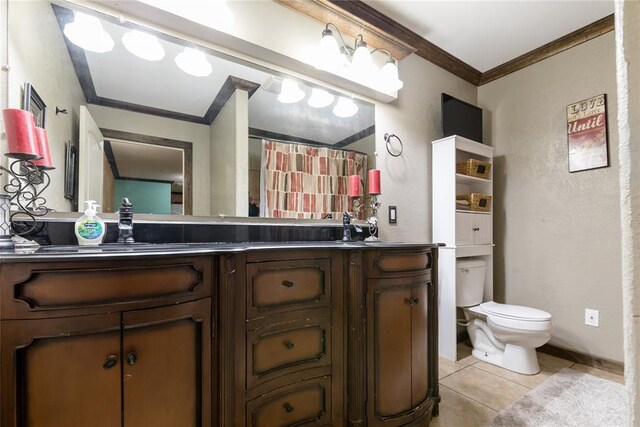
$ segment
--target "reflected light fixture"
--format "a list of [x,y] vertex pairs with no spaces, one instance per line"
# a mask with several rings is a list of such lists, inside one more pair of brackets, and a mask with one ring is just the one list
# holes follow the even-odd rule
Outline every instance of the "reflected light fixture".
[[[353,46],[348,45],[337,27],[332,23],[328,23],[322,33],[322,37],[317,49],[315,67],[327,71],[350,75],[353,80],[369,85],[374,85],[388,92],[396,91],[403,87],[403,82],[399,79],[397,63],[389,51],[379,48],[370,51],[362,35],[357,35]],[[372,56],[376,51],[387,55],[387,61],[379,72],[373,63]],[[334,30],[339,37],[334,37]]]
[[333,109],[333,113],[338,117],[345,118],[351,117],[357,113],[358,109],[357,105],[355,103],[352,99],[340,96],[337,102]]
[[100,21],[98,18],[81,12],[75,12],[74,21],[70,23],[65,24],[63,31],[64,35],[73,43],[78,46],[87,51],[99,53],[105,53],[111,51],[114,46],[114,42],[110,35],[104,30]]
[[131,30],[124,34],[122,38],[122,43],[128,51],[140,58],[150,61],[157,61],[163,59],[165,55],[164,49],[158,40],[156,36],[143,32],[135,30]]
[[175,59],[177,66],[186,73],[198,77],[204,77],[209,76],[212,72],[212,66],[206,59],[204,52],[198,50],[190,47],[185,47],[184,51],[178,54]]
[[307,102],[308,102],[308,105],[314,108],[323,108],[333,103],[334,100],[334,96],[325,90],[317,88],[312,88],[311,95]]
[[287,78],[283,79],[281,91],[277,98],[279,102],[284,103],[295,103],[301,100],[305,97],[305,93],[299,86],[296,82],[290,79]]

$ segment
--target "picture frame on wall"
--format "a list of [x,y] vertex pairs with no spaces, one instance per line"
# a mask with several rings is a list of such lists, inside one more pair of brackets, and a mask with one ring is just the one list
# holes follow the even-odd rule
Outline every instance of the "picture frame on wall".
[[606,110],[606,93],[588,99],[571,104],[567,106],[568,156],[569,173],[600,168],[609,167],[607,117]]
[[23,96],[22,109],[32,112],[34,114],[36,127],[45,128],[45,121],[46,105],[42,99],[37,92],[30,83],[25,83]]
[[72,205],[77,206],[77,179],[78,175],[77,171],[78,157],[78,147],[70,141],[65,142],[65,158],[64,181],[64,197],[72,202]]

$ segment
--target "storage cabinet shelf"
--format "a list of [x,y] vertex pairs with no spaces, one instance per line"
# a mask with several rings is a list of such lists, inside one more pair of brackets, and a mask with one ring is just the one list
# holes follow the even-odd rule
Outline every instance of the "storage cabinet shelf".
[[[432,180],[434,184],[432,193],[433,231],[434,241],[446,243],[446,247],[440,251],[438,279],[441,288],[439,314],[439,355],[452,360],[457,360],[457,334],[458,330],[456,320],[464,315],[456,308],[456,262],[458,258],[479,257],[487,262],[484,299],[491,301],[493,285],[493,205],[489,212],[485,212],[456,208],[456,196],[462,194],[479,193],[493,197],[493,148],[489,146],[457,136],[452,136],[432,142]],[[491,170],[487,179],[460,174],[456,172],[456,164],[467,159],[476,159],[491,164]]]

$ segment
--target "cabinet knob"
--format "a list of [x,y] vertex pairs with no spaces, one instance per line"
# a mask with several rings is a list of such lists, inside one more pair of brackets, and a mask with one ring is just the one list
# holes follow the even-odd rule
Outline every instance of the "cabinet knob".
[[283,286],[290,288],[294,286],[294,284],[293,282],[288,280],[284,280],[282,283]]
[[294,408],[288,401],[284,406],[286,412],[289,413],[293,412],[294,410]]
[[105,369],[109,369],[113,367],[117,364],[117,356],[115,355],[108,355],[103,365],[104,370]]
[[286,343],[284,344],[286,348],[290,350],[294,348],[295,344],[289,341],[286,341],[288,342],[284,342]]
[[410,305],[414,305],[418,303],[419,303],[419,299],[416,297],[411,297],[407,299],[408,304]]
[[135,365],[136,361],[137,361],[137,357],[135,353],[132,352],[127,355],[127,363],[130,365]]

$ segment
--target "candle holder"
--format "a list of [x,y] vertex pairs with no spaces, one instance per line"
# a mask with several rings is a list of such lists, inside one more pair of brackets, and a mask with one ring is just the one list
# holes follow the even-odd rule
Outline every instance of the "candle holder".
[[[377,210],[380,208],[381,204],[378,200],[378,194],[374,194],[369,197],[369,203],[364,203],[360,201],[360,196],[352,197],[352,208],[355,216],[362,210],[366,212],[366,208],[371,210],[371,215],[367,217],[366,221],[369,227],[369,232],[370,236],[365,239],[365,241],[379,241],[379,239],[376,235],[378,228]],[[363,199],[367,199],[364,196]]]
[[9,222],[13,230],[14,234],[21,236],[30,233],[36,229],[37,225],[37,218],[45,215],[51,211],[46,205],[47,201],[42,195],[43,193],[50,184],[50,178],[47,172],[35,165],[32,161],[28,160],[19,159],[13,161],[8,168],[0,165],[0,176],[4,170],[8,176],[8,182],[3,188],[9,198]]

